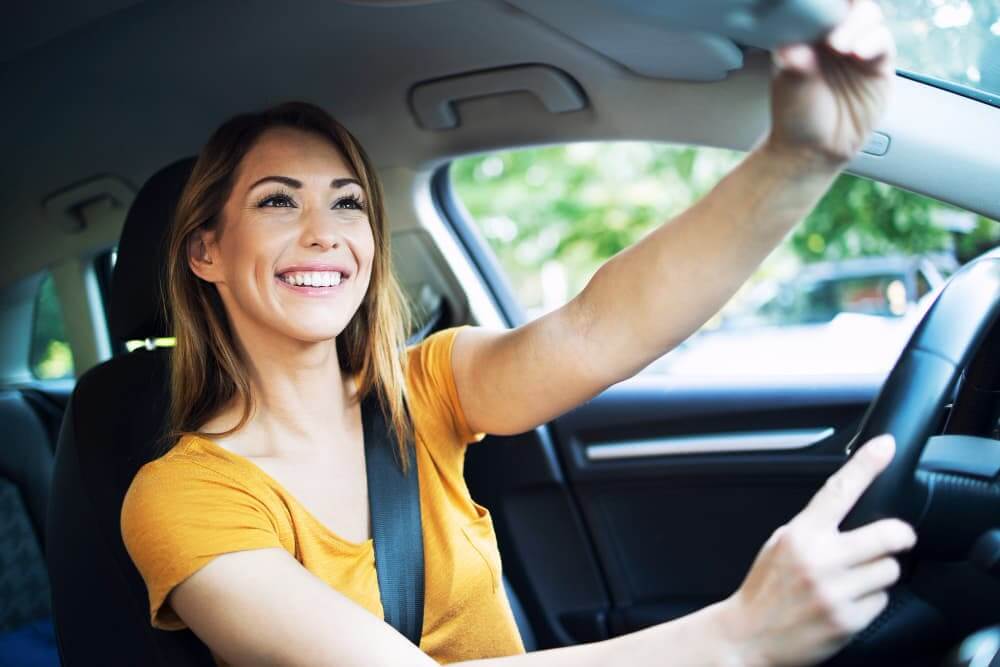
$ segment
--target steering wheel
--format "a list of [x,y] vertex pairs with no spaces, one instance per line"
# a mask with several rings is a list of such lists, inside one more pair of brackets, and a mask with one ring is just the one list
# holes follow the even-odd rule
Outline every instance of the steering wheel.
[[[995,526],[999,508],[995,488],[982,480],[948,472],[941,476],[943,490],[937,490],[935,483],[920,482],[917,472],[926,445],[940,426],[943,405],[953,396],[959,377],[985,344],[1000,346],[1000,247],[966,265],[951,278],[922,319],[862,420],[857,433],[845,450],[851,457],[863,443],[884,432],[894,435],[897,451],[890,464],[873,482],[841,524],[843,530],[853,529],[880,519],[898,517],[909,522],[923,538],[921,527],[932,505],[948,507],[936,521],[937,532],[947,536],[952,555],[967,557],[972,540]],[[920,624],[937,613],[905,586],[906,554],[903,579],[893,589],[890,604],[883,614],[826,665],[888,664],[884,660],[898,658],[893,652],[906,649],[905,638],[921,632]],[[945,463],[955,462],[959,471],[971,460],[967,453],[954,453],[941,446]],[[971,521],[949,522],[955,511],[974,513]]]
[[1000,248],[966,265],[953,276],[921,320],[878,394],[863,417],[858,433],[847,446],[846,453],[851,457],[864,442],[882,433],[892,433],[896,442],[896,453],[891,463],[875,480],[843,521],[842,529],[849,530],[882,518],[900,517],[917,528],[927,508],[928,494],[916,483],[916,472],[926,444],[939,424],[941,408],[953,392],[960,375],[983,343],[1000,314]]

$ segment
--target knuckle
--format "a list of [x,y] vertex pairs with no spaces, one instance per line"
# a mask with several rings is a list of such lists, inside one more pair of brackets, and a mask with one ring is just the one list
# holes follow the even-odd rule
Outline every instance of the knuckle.
[[821,608],[825,622],[829,629],[836,635],[846,635],[854,632],[854,620],[845,605],[840,605],[832,602]]
[[809,556],[801,551],[789,553],[790,568],[792,576],[798,581],[805,590],[815,595],[821,593],[824,587],[823,578],[816,565]]
[[788,525],[783,525],[775,529],[769,538],[768,541],[769,544],[776,544],[782,542],[783,536],[788,530]]
[[783,552],[793,554],[796,552],[798,540],[797,531],[791,527],[786,525],[776,530],[772,537],[776,547]]
[[818,598],[826,598],[827,596],[822,579],[814,568],[807,563],[803,562],[797,562],[794,566],[794,575],[805,590]]
[[810,559],[810,551],[809,547],[810,537],[803,532],[798,530],[785,530],[778,538],[777,542],[779,547],[788,558],[798,567],[808,567]]
[[824,484],[825,494],[837,499],[841,499],[846,495],[851,482],[849,475],[843,473],[836,474],[828,478]]

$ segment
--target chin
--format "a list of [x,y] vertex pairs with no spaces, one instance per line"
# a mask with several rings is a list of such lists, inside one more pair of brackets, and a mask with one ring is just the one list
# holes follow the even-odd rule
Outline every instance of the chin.
[[335,339],[346,328],[349,321],[337,322],[306,322],[299,320],[293,327],[289,327],[287,323],[282,327],[282,331],[289,337],[303,342],[312,343],[317,343]]

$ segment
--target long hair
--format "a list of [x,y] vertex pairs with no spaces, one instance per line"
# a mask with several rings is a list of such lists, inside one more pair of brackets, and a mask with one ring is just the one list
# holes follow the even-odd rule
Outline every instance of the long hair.
[[[236,115],[217,129],[204,146],[182,193],[168,237],[164,300],[176,345],[171,358],[170,377],[171,392],[167,438],[175,441],[180,435],[225,436],[242,429],[254,414],[255,403],[246,360],[238,345],[216,286],[195,276],[188,263],[188,243],[199,229],[216,229],[221,223],[221,213],[233,186],[234,174],[245,155],[268,128],[289,127],[315,133],[333,142],[353,168],[367,196],[369,221],[373,232],[375,253],[369,287],[359,308],[335,342],[341,371],[358,375],[358,400],[362,400],[374,391],[397,437],[399,460],[405,472],[409,466],[406,445],[413,432],[405,391],[406,337],[411,325],[411,313],[391,268],[390,241],[380,183],[365,151],[351,133],[321,108],[302,102],[290,102],[256,113]],[[197,429],[235,398],[244,408],[239,424],[222,433],[203,433]]]

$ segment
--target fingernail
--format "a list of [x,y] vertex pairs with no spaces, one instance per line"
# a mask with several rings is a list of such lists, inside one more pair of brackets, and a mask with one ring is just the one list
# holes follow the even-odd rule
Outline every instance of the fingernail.
[[838,51],[843,51],[845,47],[845,38],[843,30],[839,30],[834,32],[829,36],[828,43],[832,48]]
[[877,437],[872,441],[870,446],[873,454],[880,458],[886,458],[892,455],[895,443],[892,434],[886,434]]
[[914,529],[910,524],[905,521],[900,520],[901,527],[899,540],[900,542],[901,548],[905,549],[912,548],[916,541],[917,537],[916,531]]

